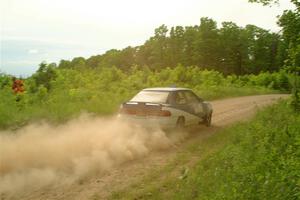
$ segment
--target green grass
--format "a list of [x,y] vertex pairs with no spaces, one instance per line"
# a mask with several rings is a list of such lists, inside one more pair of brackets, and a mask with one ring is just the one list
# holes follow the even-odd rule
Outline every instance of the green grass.
[[[279,104],[272,106],[257,114],[255,118],[251,121],[238,124],[224,130],[220,131],[208,138],[194,143],[186,149],[171,162],[167,166],[150,173],[148,176],[120,191],[113,192],[110,198],[115,199],[215,199],[276,199],[281,200],[300,199],[300,115],[293,112],[285,101]],[[190,158],[195,158],[196,155],[196,161],[191,162]]]

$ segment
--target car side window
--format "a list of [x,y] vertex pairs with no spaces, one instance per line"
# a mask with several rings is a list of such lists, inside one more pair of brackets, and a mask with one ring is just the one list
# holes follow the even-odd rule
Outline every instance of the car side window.
[[176,104],[182,105],[187,103],[187,101],[183,92],[180,91],[176,93],[175,100]]
[[193,93],[190,91],[185,91],[185,95],[188,103],[192,103],[199,102],[199,100],[197,96]]

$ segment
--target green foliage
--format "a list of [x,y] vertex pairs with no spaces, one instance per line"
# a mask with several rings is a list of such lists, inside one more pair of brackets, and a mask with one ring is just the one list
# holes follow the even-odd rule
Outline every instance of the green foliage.
[[300,112],[300,81],[299,76],[298,74],[300,73],[295,72],[290,75],[290,82],[292,86],[292,96],[291,101],[290,103],[293,108],[296,112]]
[[[90,112],[101,115],[111,114],[117,111],[121,103],[128,100],[140,90],[147,87],[165,87],[175,85],[179,87],[186,87],[191,88],[200,96],[205,99],[212,99],[236,96],[267,93],[275,91],[273,89],[285,91],[289,86],[285,84],[286,73],[263,73],[258,75],[232,76],[225,77],[222,73],[212,70],[202,70],[197,67],[186,67],[179,65],[173,69],[167,68],[154,72],[146,67],[142,68],[138,66],[134,66],[125,72],[115,67],[88,68],[84,69],[56,68],[52,64],[48,65],[44,63],[34,75],[25,80],[25,91],[20,97],[16,97],[12,92],[11,87],[11,80],[9,76],[4,75],[0,76],[0,85],[2,88],[0,92],[1,111],[0,126],[2,128],[21,125],[26,122],[38,119],[46,119],[53,122],[63,122],[79,115],[83,112]],[[16,102],[16,98],[20,98],[20,101]]]
[[9,87],[11,85],[12,81],[11,82],[11,77],[4,74],[0,73],[0,89],[3,89],[7,87],[7,86]]
[[35,85],[32,87],[31,88],[32,91],[36,91],[37,88],[34,86],[40,87],[38,86],[42,86],[41,85],[48,89],[48,90],[51,89],[51,85],[50,84],[51,80],[55,79],[56,75],[56,70],[55,72],[56,64],[52,64],[46,65],[48,64],[44,63],[45,62],[41,63],[39,68],[35,74],[32,77],[35,82]]
[[300,93],[299,88],[298,90],[294,90],[292,93],[292,96],[291,105],[294,109],[295,111],[300,112]]
[[249,0],[249,2],[263,3],[261,4],[265,5],[269,5],[273,3],[277,3],[280,1],[278,0]]

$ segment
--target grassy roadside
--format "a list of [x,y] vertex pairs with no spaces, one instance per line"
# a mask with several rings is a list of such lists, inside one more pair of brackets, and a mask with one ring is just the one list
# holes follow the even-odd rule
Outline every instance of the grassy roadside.
[[180,154],[170,163],[166,166],[150,173],[147,177],[143,178],[140,182],[129,185],[126,189],[112,193],[110,199],[299,199],[300,197],[300,131],[300,116],[294,113],[290,108],[285,101],[270,107],[257,114],[255,118],[249,122],[241,123],[221,131],[214,135],[199,142],[192,144]]

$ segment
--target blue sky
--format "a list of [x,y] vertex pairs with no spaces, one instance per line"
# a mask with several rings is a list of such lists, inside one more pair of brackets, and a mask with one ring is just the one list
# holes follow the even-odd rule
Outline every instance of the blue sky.
[[0,42],[0,72],[21,76],[29,76],[38,68],[38,64],[43,61],[50,62],[57,62],[62,59],[71,59],[77,56],[89,57],[95,55],[103,53],[107,50],[114,48],[120,49],[129,46],[135,46],[141,44],[153,34],[155,28],[162,24],[166,24],[168,27],[179,25],[186,26],[199,24],[200,17],[210,17],[217,21],[219,24],[223,21],[232,21],[241,26],[248,24],[253,24],[276,32],[280,30],[276,23],[276,16],[281,14],[283,10],[293,8],[288,0],[284,0],[280,1],[280,6],[264,7],[259,4],[251,4],[244,0],[186,0],[182,1],[176,0],[154,0],[150,1],[136,0],[112,0],[108,1],[94,0],[0,0],[1,14],[0,22],[1,27]]

